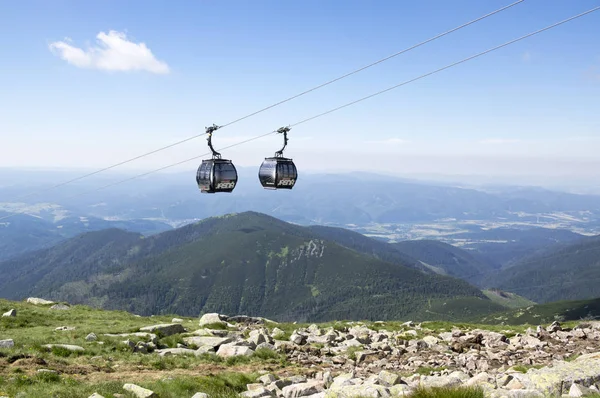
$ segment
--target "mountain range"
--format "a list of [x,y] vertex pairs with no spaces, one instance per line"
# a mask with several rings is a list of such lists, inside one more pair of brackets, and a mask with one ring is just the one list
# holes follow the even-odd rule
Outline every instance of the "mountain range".
[[543,303],[561,300],[576,300],[600,297],[600,236],[587,237],[568,245],[559,245],[536,255],[524,259],[507,268],[488,276],[486,284],[521,295],[536,302]]
[[401,254],[387,258],[389,262],[344,246],[313,232],[311,228],[298,226],[255,212],[244,213],[211,218],[170,231],[146,237],[139,234],[113,229],[83,234],[52,247],[0,263],[0,295],[10,299],[20,299],[31,295],[113,309],[123,309],[141,314],[176,313],[192,316],[202,312],[213,312],[267,316],[277,320],[396,319],[407,317],[431,319],[430,308],[446,307],[449,311],[441,316],[471,316],[504,308],[489,300],[480,290],[464,281],[432,272],[424,273],[409,262],[405,263]]
[[567,239],[552,246],[542,237],[543,242],[511,264],[500,267],[475,250],[465,250],[439,241],[423,240],[388,243],[339,227],[294,225],[261,213],[245,212],[207,219],[165,232],[145,236],[139,233],[113,228],[83,233],[54,245],[0,262],[0,296],[11,299],[37,296],[112,309],[123,309],[145,315],[171,313],[194,315],[204,312],[257,315],[283,320],[380,319],[452,317],[456,319],[489,314],[507,307],[554,301],[599,297],[600,264],[596,256],[600,251],[600,237],[576,237],[563,233]]
[[[0,211],[0,261],[19,256],[19,255],[39,249],[51,247],[57,243],[85,232],[101,230],[111,228],[117,228],[140,233],[148,235],[172,229],[172,227],[160,221],[150,220],[106,220],[94,217],[76,216],[59,212],[43,211],[36,214],[17,215]],[[2,220],[1,218],[9,215],[12,217]]]

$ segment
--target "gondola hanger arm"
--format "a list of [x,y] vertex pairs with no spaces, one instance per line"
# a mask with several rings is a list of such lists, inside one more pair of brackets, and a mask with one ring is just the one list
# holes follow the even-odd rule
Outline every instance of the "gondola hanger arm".
[[221,154],[214,149],[212,145],[212,133],[221,127],[214,124],[213,125],[205,128],[207,136],[208,145],[212,153],[213,159],[221,159]]
[[283,152],[286,147],[288,143],[288,139],[287,134],[291,129],[288,125],[287,127],[282,127],[277,130],[278,135],[279,134],[283,134],[284,138],[284,144],[282,148],[278,151],[275,154],[276,157],[283,157]]

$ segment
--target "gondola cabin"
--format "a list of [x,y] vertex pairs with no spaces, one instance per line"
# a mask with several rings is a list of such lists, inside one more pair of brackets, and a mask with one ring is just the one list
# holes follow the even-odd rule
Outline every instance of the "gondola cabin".
[[266,189],[292,189],[296,182],[297,178],[297,170],[292,160],[287,158],[278,157],[265,158],[259,170],[259,179],[262,186]]
[[203,160],[198,169],[196,179],[198,186],[202,193],[218,193],[222,192],[229,193],[233,191],[237,183],[238,178],[237,171],[231,160],[223,159],[210,159],[208,160]]

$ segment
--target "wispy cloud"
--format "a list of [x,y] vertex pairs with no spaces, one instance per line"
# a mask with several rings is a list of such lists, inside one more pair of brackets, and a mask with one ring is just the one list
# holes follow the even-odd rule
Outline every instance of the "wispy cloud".
[[522,60],[525,62],[530,62],[533,58],[533,56],[531,52],[527,51],[526,52],[522,54]]
[[397,145],[409,143],[409,142],[410,141],[399,138],[391,138],[387,139],[381,140],[376,140],[366,141],[367,143],[380,144],[384,144]]
[[510,139],[494,138],[492,139],[487,139],[479,141],[480,144],[493,145],[511,144],[523,142],[521,140],[517,139]]
[[169,66],[165,62],[157,60],[145,43],[136,43],[128,40],[125,33],[110,30],[108,33],[101,32],[96,36],[97,40],[97,46],[84,49],[71,45],[72,40],[67,38],[63,41],[54,42],[49,44],[50,51],[59,56],[70,64],[80,68],[87,68],[114,71],[127,71],[144,70],[152,73],[161,74],[166,74],[170,72]]

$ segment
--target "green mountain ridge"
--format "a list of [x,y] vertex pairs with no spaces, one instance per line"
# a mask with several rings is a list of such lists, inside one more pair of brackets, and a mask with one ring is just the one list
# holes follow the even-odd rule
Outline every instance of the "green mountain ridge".
[[115,221],[117,220],[105,220],[89,216],[85,217],[74,215],[70,215],[54,219],[55,215],[46,212],[39,215],[20,214],[8,213],[0,211],[0,217],[11,216],[0,223],[0,261],[18,257],[37,250],[51,247],[61,242],[86,232],[117,228],[147,235],[162,232],[172,228],[167,224],[157,221],[138,219]]
[[446,243],[432,240],[415,240],[395,243],[394,246],[400,251],[413,258],[417,258],[439,273],[455,277],[466,280],[472,283],[477,283],[486,275],[495,269],[490,264],[476,257],[467,251],[456,247]]
[[487,285],[519,294],[538,303],[544,303],[562,300],[581,300],[600,296],[600,236],[583,239],[569,245],[560,245],[553,250],[548,250],[539,255],[527,258],[511,267],[502,270],[488,277]]
[[340,245],[356,251],[360,253],[375,257],[383,261],[411,267],[426,273],[434,273],[429,267],[425,266],[417,259],[400,250],[395,246],[386,242],[371,238],[359,233],[342,228],[336,227],[314,225],[307,228],[313,233],[319,236],[323,239],[333,241]]
[[[428,308],[453,308],[451,316],[483,314],[503,310],[501,306],[492,302],[476,288],[459,279],[425,273],[402,264],[400,259],[394,263],[386,262],[340,245],[313,233],[310,228],[296,226],[259,213],[247,212],[220,217],[213,217],[194,224],[148,237],[117,230],[109,230],[87,233],[53,247],[0,263],[0,295],[10,299],[19,299],[33,295],[109,309],[122,309],[143,315],[169,313],[196,316],[200,313],[213,312],[266,316],[276,320],[319,321],[334,319],[397,319],[411,317],[431,319]],[[442,313],[437,319],[445,319]]]

